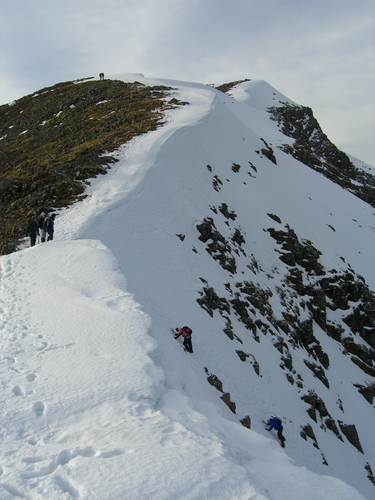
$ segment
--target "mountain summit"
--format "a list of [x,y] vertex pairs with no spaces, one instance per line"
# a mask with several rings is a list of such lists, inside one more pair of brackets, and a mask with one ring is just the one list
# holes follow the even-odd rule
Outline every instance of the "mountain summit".
[[[212,499],[371,499],[375,490],[375,437],[371,431],[374,415],[375,379],[375,282],[373,250],[375,246],[375,178],[373,168],[341,152],[327,139],[309,108],[298,105],[263,81],[245,80],[214,87],[196,83],[149,79],[139,75],[120,75],[101,81],[91,79],[61,84],[0,108],[2,153],[1,216],[14,218],[3,235],[3,255],[0,260],[2,295],[1,429],[4,449],[0,464],[0,486],[5,498]],[[57,212],[54,241],[27,248],[28,242],[20,243],[28,213],[47,209]],[[193,354],[185,352],[170,330],[187,324],[192,330]],[[267,432],[264,422],[273,414],[283,421],[286,448],[281,449],[275,431]]]

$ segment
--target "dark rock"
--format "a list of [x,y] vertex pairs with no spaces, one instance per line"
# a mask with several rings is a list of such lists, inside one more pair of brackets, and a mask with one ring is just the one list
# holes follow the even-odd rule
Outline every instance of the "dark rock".
[[319,448],[316,437],[311,425],[310,424],[306,424],[302,429],[300,433],[301,437],[307,441],[307,437],[309,437],[313,442],[313,444],[318,450]]
[[374,397],[375,397],[375,383],[371,383],[366,386],[364,386],[360,384],[354,384],[354,386],[358,388],[358,392],[372,405]]
[[338,421],[341,430],[348,440],[353,446],[357,448],[357,450],[363,454],[363,451],[355,425],[353,424],[345,424],[341,421]]
[[319,172],[337,184],[353,193],[358,197],[375,208],[375,176],[370,173],[355,167],[346,154],[338,150],[336,146],[332,144],[322,131],[310,108],[283,102],[283,106],[272,107],[268,109],[272,119],[276,121],[284,134],[295,139],[294,145],[285,144],[280,147],[285,153],[289,154],[309,167]]
[[375,368],[371,367],[360,359],[355,356],[351,356],[351,361],[364,371],[364,372],[372,377],[375,377]]
[[226,320],[226,326],[223,330],[224,333],[232,340],[233,340],[235,335],[234,336],[233,327],[231,321],[229,317],[223,315],[223,316]]
[[212,287],[205,287],[201,293],[202,298],[197,299],[197,301],[201,306],[204,309],[209,313],[212,318],[213,316],[213,311],[217,309],[220,311],[225,311],[230,315],[230,306],[228,302],[225,298],[220,298]]
[[215,87],[218,90],[224,93],[228,93],[232,88],[242,83],[250,81],[252,81],[248,79],[243,79],[245,80],[240,80],[222,84],[222,85]]
[[317,411],[320,416],[322,420],[325,417],[331,417],[328,412],[324,402],[314,391],[310,391],[305,395],[300,398],[310,405],[310,409],[307,410],[311,418],[315,421],[317,421],[316,414]]
[[268,213],[267,215],[272,219],[277,222],[280,223],[282,222],[280,218],[279,216],[278,218],[278,216],[274,214]]
[[294,267],[296,264],[296,262],[294,254],[290,252],[291,253],[285,253],[280,256],[280,260],[289,266]]
[[293,229],[290,228],[286,231],[277,231],[273,228],[269,228],[268,231],[272,237],[276,240],[278,244],[282,246],[282,250],[284,251],[279,259],[291,266],[298,264],[308,271],[320,276],[325,274],[323,267],[318,261],[321,254],[312,244],[310,241],[306,240],[300,242]]
[[313,346],[312,345],[312,350],[316,355],[318,359],[324,368],[327,369],[329,368],[330,362],[328,355],[323,351],[320,345],[321,344],[317,344]]
[[246,416],[240,420],[240,423],[245,427],[249,429],[251,429],[251,420],[249,416],[248,415]]
[[210,374],[207,379],[208,382],[218,390],[218,391],[223,393],[223,390],[222,383],[215,374]]
[[324,422],[328,429],[332,431],[342,442],[343,440],[343,439],[337,427],[336,423],[334,419],[330,417],[327,417]]
[[305,365],[312,371],[315,377],[316,377],[328,388],[330,387],[328,379],[327,379],[324,371],[321,366],[318,365],[307,360],[304,360]]
[[245,362],[249,356],[249,354],[247,354],[240,350],[236,350],[236,352],[238,355],[241,361]]
[[233,163],[232,166],[232,171],[236,173],[238,173],[241,167],[239,164]]
[[276,165],[277,165],[277,161],[273,150],[263,138],[261,138],[265,146],[265,148],[261,148],[261,152],[262,154]]
[[341,343],[341,339],[342,335],[345,331],[345,329],[340,325],[339,325],[332,323],[327,322],[326,327],[326,333],[335,340]]
[[368,473],[367,477],[375,487],[375,478],[373,474],[372,469],[369,463],[366,463],[365,467],[364,467],[365,469]]
[[375,349],[369,348],[364,345],[356,343],[352,337],[348,337],[343,339],[342,340],[342,344],[345,349],[352,354],[353,354],[359,358],[365,363],[371,367],[372,367],[373,363],[375,360]]
[[314,294],[312,299],[306,303],[313,316],[313,318],[320,327],[324,330],[326,329],[326,317],[327,319],[326,310],[326,300],[325,293],[320,289],[315,289]]
[[215,191],[219,192],[223,184],[221,180],[219,179],[217,175],[215,175],[213,179],[212,184],[215,190]]
[[223,401],[229,408],[232,412],[232,413],[236,414],[236,405],[235,403],[231,401],[230,394],[231,393],[224,393],[222,397],[221,395],[221,398]]
[[240,229],[235,229],[235,231],[231,239],[232,241],[240,246],[245,243],[246,243],[244,238]]
[[229,212],[228,207],[226,203],[222,203],[219,208],[220,212],[228,219],[235,220],[237,216],[234,211]]

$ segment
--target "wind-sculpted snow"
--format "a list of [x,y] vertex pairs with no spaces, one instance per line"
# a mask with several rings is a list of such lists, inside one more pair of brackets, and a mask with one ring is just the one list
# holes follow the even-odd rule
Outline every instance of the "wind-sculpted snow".
[[[375,241],[372,208],[277,149],[277,140],[284,140],[260,103],[251,108],[209,87],[196,84],[152,80],[150,84],[174,85],[177,99],[191,103],[168,113],[164,127],[134,140],[116,153],[119,162],[104,176],[93,181],[84,201],[57,215],[55,240],[0,258],[1,356],[0,432],[3,441],[0,462],[0,498],[61,499],[66,498],[151,499],[336,500],[372,498],[374,489],[372,482],[374,438],[369,432],[374,409],[354,384],[366,387],[372,378],[341,352],[342,346],[313,319],[305,297],[296,291],[317,281],[317,269],[342,276],[350,264],[354,276],[363,276],[370,291],[374,286],[372,251]],[[288,234],[288,227],[297,236],[292,240],[302,255],[315,256],[313,269],[296,252],[293,266],[279,259],[287,252],[269,231]],[[266,432],[263,421],[275,413],[283,419],[286,448],[281,449],[275,434]],[[193,329],[193,354],[185,353],[170,329],[187,324]],[[340,309],[328,311],[328,321],[336,321],[358,345],[367,342],[343,323]],[[350,442],[342,430],[355,423],[363,454]],[[288,313],[305,326],[302,337],[295,336]],[[263,154],[264,140],[275,153],[276,164]],[[317,376],[321,365],[329,382],[329,389]],[[285,280],[294,267],[294,287]],[[224,393],[235,406],[231,410],[224,402]],[[148,80],[138,74],[136,79],[147,84]],[[240,424],[251,421],[251,430]]]

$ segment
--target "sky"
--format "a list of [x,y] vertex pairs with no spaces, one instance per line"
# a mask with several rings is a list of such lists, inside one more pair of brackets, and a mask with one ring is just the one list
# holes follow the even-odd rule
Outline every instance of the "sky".
[[[136,499],[169,500],[372,500],[374,489],[365,466],[374,466],[373,408],[354,385],[368,379],[337,342],[314,324],[314,338],[331,361],[325,372],[330,384],[329,390],[305,364],[307,351],[292,344],[291,337],[274,323],[298,305],[302,321],[310,316],[302,297],[285,284],[290,268],[279,259],[281,249],[265,228],[285,229],[288,222],[300,239],[307,238],[319,249],[328,280],[348,271],[375,287],[373,209],[348,191],[279,150],[275,150],[276,165],[258,151],[263,145],[259,131],[269,145],[285,139],[264,109],[285,97],[263,82],[252,81],[236,87],[233,99],[205,85],[177,84],[171,95],[190,104],[167,110],[164,126],[131,141],[114,154],[118,160],[105,175],[92,179],[81,202],[57,212],[54,240],[30,248],[28,238],[17,252],[0,257],[0,496],[1,500]],[[212,287],[222,300],[244,299],[239,281],[249,280],[269,298],[273,321],[262,301],[247,308],[257,325],[258,340],[231,307],[222,316],[217,308],[210,316],[196,301],[205,285]],[[363,455],[343,437],[339,439],[321,420],[310,418],[301,397],[312,390],[321,397],[334,422],[355,424],[363,447]],[[225,253],[235,258],[237,272],[228,272],[207,248],[212,241],[201,242],[196,224],[209,216],[225,242]],[[173,339],[172,328],[188,324],[193,330],[193,354],[184,352],[180,339]],[[276,432],[266,430],[264,421],[272,414],[283,418],[286,447],[281,449]],[[222,393],[207,382],[207,374],[215,374],[237,407],[234,415],[221,399]],[[345,310],[327,308],[327,319],[349,331],[342,319],[358,306],[358,301]],[[318,447],[299,433],[310,422]],[[313,272],[302,272],[304,284],[313,284],[317,277]],[[251,430],[241,425],[240,418],[251,416]],[[223,331],[230,323],[236,338],[231,339]],[[240,228],[244,241],[233,241],[232,235]],[[224,202],[234,217],[228,217],[219,209]],[[294,369],[279,366],[289,356]],[[149,86],[167,81],[140,79]],[[68,124],[70,109],[60,115]],[[268,215],[278,215],[281,223]],[[365,342],[353,333],[355,341]]]
[[375,166],[375,97],[374,93],[375,49],[375,3],[371,0],[163,0],[67,0],[2,0],[0,6],[0,40],[1,60],[0,103],[6,103],[55,83],[99,74],[142,73],[147,77],[165,78],[219,84],[247,78],[265,80],[295,102],[312,108],[325,133],[341,150]]

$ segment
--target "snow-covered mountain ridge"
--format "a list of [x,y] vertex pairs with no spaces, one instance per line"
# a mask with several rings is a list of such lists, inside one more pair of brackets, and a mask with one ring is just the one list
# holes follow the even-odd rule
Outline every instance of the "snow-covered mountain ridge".
[[[0,478],[5,498],[273,498],[361,498],[360,494],[334,478],[340,478],[369,498],[373,497],[374,439],[369,431],[373,419],[374,371],[374,208],[285,152],[285,144],[295,145],[293,139],[284,135],[266,109],[290,101],[264,82],[251,81],[239,83],[226,94],[201,84],[148,80],[140,75],[115,78],[171,87],[178,101],[190,103],[167,111],[165,125],[122,146],[114,156],[119,160],[106,175],[92,181],[85,200],[58,214],[55,241],[1,258],[4,321],[2,325],[2,431],[5,449]],[[194,355],[185,353],[171,335],[170,328],[184,323],[192,326]],[[284,420],[285,453],[261,421],[276,413]],[[221,398],[225,392],[236,405],[228,409]],[[251,420],[251,431],[238,423],[248,415]],[[206,381],[215,381],[219,391]]]

